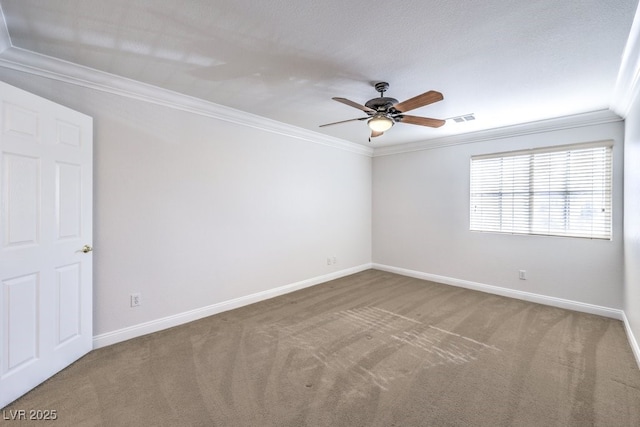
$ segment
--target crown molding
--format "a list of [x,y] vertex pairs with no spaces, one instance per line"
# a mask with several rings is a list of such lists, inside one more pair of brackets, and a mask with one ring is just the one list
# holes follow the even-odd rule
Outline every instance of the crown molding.
[[331,147],[369,157],[373,156],[373,149],[359,144],[315,132],[197,98],[130,79],[15,47],[9,47],[0,54],[0,67],[6,68],[58,81],[167,107],[273,133]]
[[384,147],[379,147],[374,149],[373,157],[377,157],[445,147],[520,136],[601,124],[622,121],[621,117],[609,109],[597,111],[561,117],[537,121],[473,132],[415,142]]
[[622,57],[621,64],[611,100],[610,108],[623,118],[627,117],[632,103],[635,98],[639,96],[640,90],[640,5],[639,3],[631,28],[630,32]]

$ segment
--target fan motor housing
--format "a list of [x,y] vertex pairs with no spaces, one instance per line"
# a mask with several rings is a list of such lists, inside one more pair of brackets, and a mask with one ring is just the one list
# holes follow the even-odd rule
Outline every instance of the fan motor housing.
[[370,100],[365,103],[365,106],[379,112],[391,112],[389,111],[394,105],[398,104],[398,100],[394,98],[388,97],[378,97]]

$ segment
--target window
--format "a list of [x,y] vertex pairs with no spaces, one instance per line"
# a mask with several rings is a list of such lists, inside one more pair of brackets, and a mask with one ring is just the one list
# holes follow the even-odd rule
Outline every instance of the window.
[[475,231],[611,239],[612,217],[612,143],[595,143],[479,156],[471,157],[470,184],[470,230]]

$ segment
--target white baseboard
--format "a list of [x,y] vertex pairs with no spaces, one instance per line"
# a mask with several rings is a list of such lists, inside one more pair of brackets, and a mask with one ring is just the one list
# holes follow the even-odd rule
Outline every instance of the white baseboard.
[[569,300],[516,290],[459,279],[390,266],[381,264],[373,263],[372,268],[402,275],[431,281],[435,282],[479,291],[537,303],[571,310],[599,315],[620,320],[624,320],[624,313],[622,310]]
[[638,366],[640,369],[640,347],[634,335],[628,320],[625,313],[623,311],[623,322],[625,326],[626,335],[631,348],[636,360]]
[[94,336],[92,346],[96,349],[183,324],[209,316],[241,307],[315,285],[373,268],[371,264],[367,263],[354,267],[334,272],[275,288],[207,306],[128,327]]

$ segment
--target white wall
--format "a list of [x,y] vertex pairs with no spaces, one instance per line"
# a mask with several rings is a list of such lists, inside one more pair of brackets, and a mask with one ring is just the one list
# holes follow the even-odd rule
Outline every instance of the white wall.
[[[504,138],[406,153],[373,157],[373,263],[446,278],[450,282],[467,282],[557,298],[619,310],[623,306],[622,229],[622,154],[623,122],[616,122],[591,126]],[[469,162],[472,155],[599,140],[614,140],[614,223],[612,241],[469,232]],[[527,271],[528,280],[518,280],[518,272],[522,269]]]
[[[8,83],[90,115],[94,117],[94,335],[107,335],[150,322],[292,284],[311,283],[314,279],[369,265],[371,257],[371,157],[165,107],[0,68],[0,78]],[[128,295],[133,292],[142,293],[142,307],[130,308]],[[115,336],[112,341],[150,331],[153,327]],[[327,266],[327,256],[337,257],[337,263]]]
[[640,95],[637,94],[625,121],[624,168],[624,249],[625,283],[624,296],[625,304],[624,309],[632,335],[631,342],[635,341],[636,358],[640,365],[640,356],[638,344],[640,340]]

